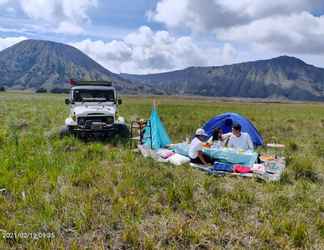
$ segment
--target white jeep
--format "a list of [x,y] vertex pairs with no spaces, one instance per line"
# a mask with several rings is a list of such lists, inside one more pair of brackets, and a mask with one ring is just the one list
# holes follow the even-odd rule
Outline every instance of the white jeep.
[[123,138],[129,137],[129,131],[127,126],[123,117],[117,117],[117,113],[118,105],[122,105],[122,100],[117,96],[116,89],[113,87],[111,82],[101,81],[78,81],[80,82],[73,81],[73,85],[71,89],[69,98],[65,100],[65,104],[70,105],[70,115],[65,121],[65,126],[61,131],[61,136],[72,134],[83,138],[91,136],[98,137],[111,137],[117,135]]

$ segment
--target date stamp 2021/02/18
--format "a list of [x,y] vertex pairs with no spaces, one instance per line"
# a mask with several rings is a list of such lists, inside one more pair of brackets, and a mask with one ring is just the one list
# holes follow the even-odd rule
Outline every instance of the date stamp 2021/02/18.
[[2,238],[5,239],[9,240],[20,239],[30,239],[34,240],[47,239],[53,239],[55,238],[55,234],[52,232],[9,232],[0,230],[2,234]]

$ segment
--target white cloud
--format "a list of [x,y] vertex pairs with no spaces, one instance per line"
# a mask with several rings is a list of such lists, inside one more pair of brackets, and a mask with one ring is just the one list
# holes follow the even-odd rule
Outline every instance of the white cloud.
[[55,32],[60,33],[65,33],[75,35],[82,34],[84,31],[82,27],[73,23],[64,21],[60,23],[57,29],[55,29]]
[[323,7],[323,5],[320,0],[294,0],[293,2],[290,0],[278,0],[274,1],[254,0],[241,0],[235,1],[217,0],[224,8],[228,8],[232,10],[237,16],[238,13],[242,13],[251,17],[251,21],[258,19],[266,18],[270,16],[287,15],[304,11],[311,11],[318,8]]
[[15,8],[11,7],[7,7],[5,10],[5,11],[7,14],[7,15],[11,16],[15,16],[16,14],[17,13]]
[[231,45],[227,44],[220,48],[206,47],[198,46],[189,36],[176,37],[165,31],[160,31],[154,32],[148,26],[143,26],[135,32],[129,34],[122,40],[115,40],[111,42],[95,41],[88,39],[72,44],[90,56],[108,69],[116,72],[139,73],[154,73],[183,68],[191,66],[195,66],[218,65],[230,62],[236,57],[236,51]]
[[324,9],[324,3],[320,0],[278,0],[274,1],[254,0],[204,0],[200,1],[194,0],[179,0],[175,1],[169,0],[160,0],[157,4],[155,10],[149,12],[150,19],[163,23],[170,27],[188,27],[196,31],[211,31],[220,28],[225,28],[247,24],[256,20],[281,15],[287,15],[295,13],[299,13],[305,11],[309,12],[313,10],[319,11]]
[[218,42],[229,42],[246,49],[252,48],[251,54],[256,50],[271,50],[278,53],[307,54],[313,54],[324,53],[324,45],[323,41],[324,33],[324,16],[316,16],[311,12],[323,13],[324,9],[324,1],[320,0],[278,0],[274,1],[254,0],[204,0],[200,1],[192,0],[177,0],[177,4],[174,8],[174,1],[170,0],[160,0],[155,9],[149,15],[151,20],[157,21],[163,23],[168,27],[175,28],[187,27],[194,32],[198,32],[201,36],[205,32],[215,34]]
[[299,14],[294,14],[287,16],[280,16],[272,18],[267,18],[255,21],[247,25],[245,25],[228,29],[224,29],[217,32],[217,38],[227,41],[253,44],[255,47],[266,50],[269,49],[283,53],[308,54],[324,54],[324,45],[323,41],[324,33],[324,16],[316,17],[307,12],[303,12]]
[[22,10],[31,18],[38,20],[52,21],[54,17],[55,12],[54,14],[56,4],[55,1],[51,1],[33,0],[21,0],[20,3]]
[[158,1],[155,11],[150,11],[149,14],[149,18],[159,22],[165,23],[166,25],[171,27],[175,27],[181,24],[187,17],[186,10],[187,12],[188,6],[188,1],[186,0],[180,0],[176,1],[172,0],[164,0],[159,2]]
[[46,25],[50,25],[52,27],[53,31],[58,32],[76,34],[82,33],[83,29],[82,27],[91,20],[87,14],[88,10],[92,7],[97,7],[97,0],[53,0],[49,1],[39,0],[19,0],[20,7],[28,17],[37,21],[45,22]]
[[17,43],[27,39],[26,37],[9,37],[1,38],[0,36],[0,51],[1,51]]
[[0,0],[0,6],[8,3],[10,1],[8,0]]

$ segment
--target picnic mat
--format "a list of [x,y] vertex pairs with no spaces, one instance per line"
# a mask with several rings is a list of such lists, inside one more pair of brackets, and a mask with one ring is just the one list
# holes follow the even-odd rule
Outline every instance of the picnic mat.
[[217,176],[227,176],[225,175],[231,176],[250,177],[254,177],[258,179],[261,179],[267,182],[270,182],[279,181],[285,169],[286,165],[285,159],[280,157],[270,161],[265,161],[264,163],[260,164],[255,164],[251,167],[252,173],[239,173],[223,171],[218,171],[213,165],[213,167],[195,164],[190,164],[191,167],[201,170],[208,173],[209,174]]
[[[213,148],[204,148],[203,151],[204,153],[213,159],[217,160],[231,163],[235,164],[239,164],[247,166],[251,166],[256,162],[258,155],[256,152],[250,151],[242,151],[229,148],[215,147],[211,147]],[[181,143],[177,144],[173,144],[170,148],[170,149],[179,154],[186,156],[188,156],[189,148],[189,144],[184,143]]]
[[[204,153],[217,160],[213,167],[194,164],[190,163],[190,166],[201,170],[215,176],[226,176],[224,175],[247,177],[253,177],[267,181],[265,182],[279,181],[286,167],[285,157],[277,157],[274,155],[261,155],[260,159],[264,162],[260,164],[255,164],[258,156],[257,152],[247,151],[239,151],[228,148],[204,148]],[[155,150],[149,149],[144,146],[139,146],[138,148],[144,157],[150,157],[159,162],[168,162],[177,166],[188,163],[189,161],[188,155],[189,145],[185,143],[171,145],[170,150],[165,149]],[[236,170],[239,168],[249,168],[252,170],[246,173],[240,173]],[[228,165],[233,165],[233,169],[232,173]]]
[[242,151],[236,150],[229,148],[204,148],[203,151],[204,153],[213,159],[217,159],[217,160],[231,163],[236,164],[238,164],[246,166],[251,166],[256,162],[258,155],[258,153],[251,151]]

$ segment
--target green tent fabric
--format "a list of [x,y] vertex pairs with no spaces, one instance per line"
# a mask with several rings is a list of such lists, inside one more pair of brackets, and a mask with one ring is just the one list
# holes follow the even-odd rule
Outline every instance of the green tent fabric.
[[153,108],[148,124],[145,128],[143,140],[144,145],[149,147],[153,149],[158,149],[163,148],[167,145],[172,143],[165,128],[158,115],[156,108]]

